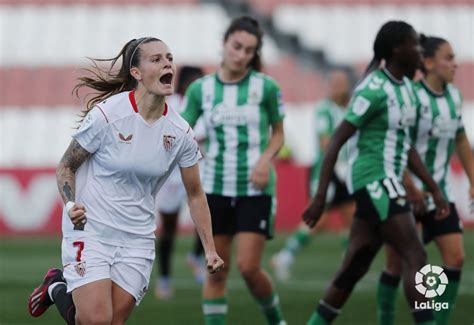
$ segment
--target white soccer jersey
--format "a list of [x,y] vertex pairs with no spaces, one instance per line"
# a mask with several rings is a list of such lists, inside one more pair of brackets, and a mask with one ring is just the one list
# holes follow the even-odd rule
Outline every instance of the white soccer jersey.
[[138,112],[133,91],[120,93],[107,99],[92,109],[87,115],[79,129],[73,136],[84,149],[93,154],[76,172],[76,202],[85,205],[88,221],[83,231],[76,230],[64,210],[62,228],[64,237],[82,237],[95,236],[102,242],[113,245],[131,247],[154,248],[155,214],[155,198],[159,189],[176,166],[187,167],[195,165],[202,156],[191,128],[173,109],[166,108],[163,116],[152,124],[145,121]]

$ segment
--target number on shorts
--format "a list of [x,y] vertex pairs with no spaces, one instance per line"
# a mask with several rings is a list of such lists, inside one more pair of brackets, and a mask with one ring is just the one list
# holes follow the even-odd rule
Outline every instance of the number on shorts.
[[76,261],[79,262],[81,261],[82,253],[82,252],[84,248],[84,242],[82,241],[76,241],[72,243],[74,247],[78,247],[78,250],[76,256]]
[[388,193],[390,199],[392,199],[405,196],[405,191],[402,186],[398,183],[398,181],[388,178],[387,178],[383,180],[383,184],[386,189],[387,189]]

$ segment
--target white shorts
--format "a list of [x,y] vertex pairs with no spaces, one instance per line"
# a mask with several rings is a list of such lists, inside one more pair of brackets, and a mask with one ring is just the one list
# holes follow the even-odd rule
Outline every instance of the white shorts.
[[157,196],[157,207],[159,212],[168,214],[177,213],[179,212],[181,207],[186,199],[186,194],[179,169],[180,168],[175,168],[161,188]]
[[101,243],[92,238],[73,239],[71,238],[63,238],[62,245],[62,261],[64,270],[64,274],[67,284],[67,291],[70,292],[79,287],[92,282],[103,279],[110,279],[116,284],[129,293],[134,297],[137,306],[146,293],[148,286],[155,256],[155,251],[152,249],[143,249],[115,246]]

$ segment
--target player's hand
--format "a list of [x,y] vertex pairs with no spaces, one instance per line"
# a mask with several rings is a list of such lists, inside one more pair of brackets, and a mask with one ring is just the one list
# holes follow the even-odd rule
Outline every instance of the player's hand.
[[436,206],[436,210],[435,219],[443,219],[447,217],[449,215],[450,211],[449,203],[446,201],[441,191],[437,191],[433,193],[432,194],[432,195],[434,202]]
[[303,213],[302,217],[304,222],[311,228],[315,226],[320,219],[324,211],[325,207],[325,196],[323,195],[316,195],[312,202],[309,205]]
[[206,255],[207,271],[211,274],[213,274],[222,270],[224,266],[224,261],[218,256],[216,252],[211,252],[207,254]]
[[257,163],[252,172],[250,176],[250,180],[257,189],[261,190],[265,188],[269,181],[270,167],[271,167],[270,162],[266,161],[267,160],[260,159]]
[[411,203],[415,217],[420,218],[421,218],[426,215],[427,210],[426,201],[426,196],[424,192],[420,190],[416,189],[415,189],[408,191],[408,188],[407,190],[407,200]]
[[77,227],[83,226],[87,221],[86,212],[85,206],[79,203],[74,203],[74,205],[69,209],[68,214],[70,218],[72,223]]

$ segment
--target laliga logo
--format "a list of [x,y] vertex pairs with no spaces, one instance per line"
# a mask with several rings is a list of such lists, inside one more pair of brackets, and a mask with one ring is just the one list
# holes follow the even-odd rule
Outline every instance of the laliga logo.
[[444,292],[448,283],[448,279],[442,268],[438,266],[427,264],[420,269],[416,274],[415,279],[416,286],[415,287],[418,292],[422,294],[427,298],[432,298],[437,296],[441,296]]

